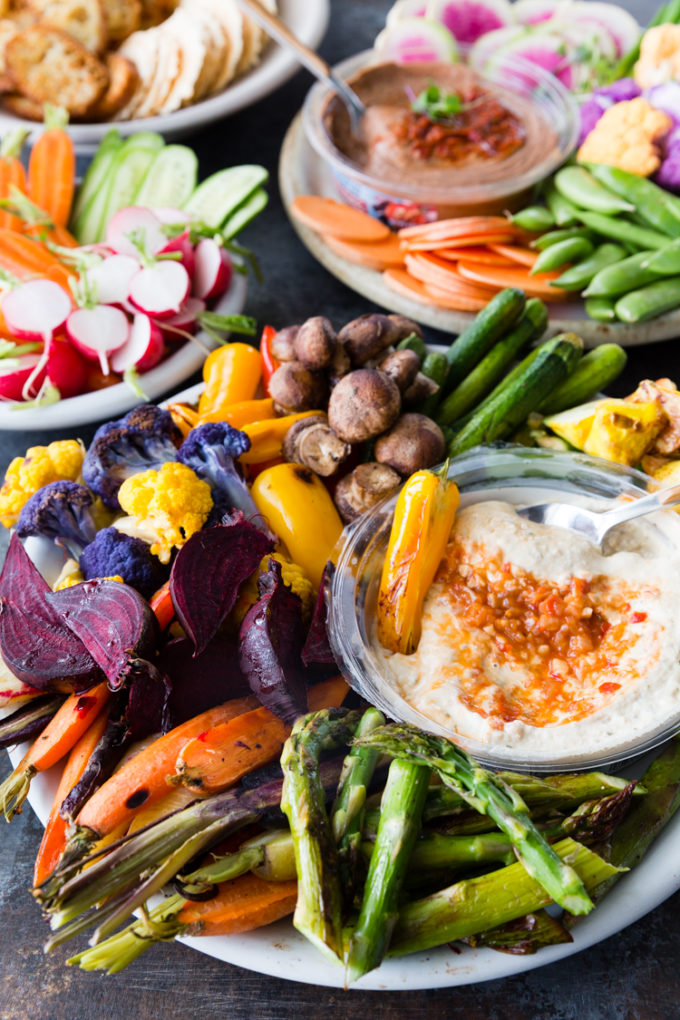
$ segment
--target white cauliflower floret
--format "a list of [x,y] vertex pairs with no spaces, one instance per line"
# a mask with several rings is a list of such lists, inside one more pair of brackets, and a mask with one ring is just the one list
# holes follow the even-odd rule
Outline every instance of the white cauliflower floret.
[[680,79],[680,24],[663,24],[647,30],[642,38],[639,58],[634,68],[633,77],[642,90],[668,81]]

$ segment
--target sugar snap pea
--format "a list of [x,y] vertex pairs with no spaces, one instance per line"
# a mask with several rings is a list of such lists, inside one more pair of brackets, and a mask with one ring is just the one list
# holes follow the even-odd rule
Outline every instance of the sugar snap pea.
[[585,301],[585,309],[589,318],[605,322],[614,322],[617,318],[614,306],[614,301],[608,298],[602,297],[588,297]]
[[567,228],[552,230],[545,233],[531,242],[531,247],[541,251],[553,245],[562,241],[577,237],[584,237],[590,240],[593,240],[593,232],[586,227],[573,227]]
[[612,242],[605,242],[597,247],[592,253],[562,273],[551,285],[555,287],[570,291],[580,291],[589,284],[596,274],[608,266],[624,260],[626,254],[623,247]]
[[659,275],[648,270],[650,258],[656,253],[648,251],[644,251],[634,255],[630,256],[599,271],[591,281],[584,293],[584,297],[617,297],[644,286],[657,280]]
[[[640,55],[640,46],[644,33],[642,33],[639,40],[620,60],[608,78],[608,82],[613,82],[630,75]],[[648,29],[664,23],[677,23],[680,19],[680,0],[670,0],[670,2],[662,5],[647,25]]]
[[611,215],[621,212],[632,212],[636,209],[632,203],[624,200],[599,183],[588,170],[581,166],[566,166],[557,172],[554,179],[556,189],[579,209],[583,209],[598,213]]
[[680,306],[680,276],[660,280],[626,294],[616,302],[615,309],[617,317],[627,323],[638,323],[654,318]]
[[548,230],[555,225],[555,221],[551,212],[545,206],[530,206],[518,211],[512,217],[512,222],[524,230],[531,231],[541,231]]
[[649,260],[648,267],[650,271],[663,275],[676,275],[680,274],[680,238],[677,238],[666,247],[652,254]]
[[616,167],[601,165],[593,165],[590,169],[591,173],[603,186],[634,205],[637,213],[643,224],[659,230],[674,238],[680,238],[680,200],[649,180]]
[[548,207],[553,217],[556,224],[560,227],[566,227],[576,225],[579,219],[577,207],[567,198],[558,191],[552,184],[546,192],[545,199]]
[[397,349],[401,350],[406,349],[414,351],[418,356],[422,362],[427,355],[427,349],[424,340],[414,332],[397,344]]
[[590,212],[581,212],[581,219],[584,224],[605,237],[625,243],[631,243],[639,246],[643,249],[658,249],[666,247],[668,243],[668,237],[661,232],[639,226],[624,217],[616,217]]
[[569,263],[577,262],[591,255],[594,249],[592,242],[582,236],[561,241],[549,247],[541,252],[530,271],[531,275],[558,269]]

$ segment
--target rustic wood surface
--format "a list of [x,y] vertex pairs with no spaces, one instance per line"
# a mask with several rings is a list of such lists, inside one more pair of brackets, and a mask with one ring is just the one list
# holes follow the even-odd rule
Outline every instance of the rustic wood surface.
[[[158,945],[117,978],[65,968],[66,950],[42,956],[46,927],[28,890],[41,829],[29,807],[0,833],[0,1020],[215,1020],[226,1017],[232,1020],[316,1020],[320,1017],[360,1020],[369,1013],[377,1020],[392,1018],[442,1020],[674,1020],[680,1015],[680,920],[680,893],[622,933],[577,956],[514,978],[452,989],[400,993],[342,992],[312,985],[285,982],[233,967],[180,946]],[[264,285],[252,284],[246,310],[261,321],[284,325],[314,314],[325,313],[338,325],[369,309],[366,303],[320,268],[297,240],[282,211],[276,188],[276,161],[281,140],[310,83],[303,72],[290,83],[254,107],[199,134],[193,140],[205,174],[223,165],[260,161],[272,171],[270,208],[243,237],[259,254],[265,275]],[[322,51],[332,62],[369,45],[382,24],[389,0],[333,0],[333,17]],[[630,352],[628,369],[616,389],[621,394],[631,390],[640,376],[680,375],[676,340]],[[0,471],[30,443],[46,442],[57,436],[44,433],[0,433]],[[650,15],[650,0],[630,0],[625,4],[641,21]],[[88,442],[93,429],[71,430]],[[1,756],[0,779],[9,771],[6,757]]]

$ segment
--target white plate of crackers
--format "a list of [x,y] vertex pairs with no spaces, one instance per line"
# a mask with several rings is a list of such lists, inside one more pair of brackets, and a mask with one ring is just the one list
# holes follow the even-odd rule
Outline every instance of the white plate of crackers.
[[[298,64],[290,54],[269,41],[263,31],[240,8],[236,0],[19,0],[20,6],[0,17],[0,136],[17,126],[35,130],[42,119],[45,102],[63,107],[69,112],[73,141],[80,151],[93,149],[113,124],[123,136],[144,130],[161,132],[166,138],[178,138],[248,106],[272,92],[296,72]],[[315,49],[323,37],[330,15],[329,0],[260,0],[269,10],[276,11],[298,39]],[[0,0],[0,11],[9,0]]]

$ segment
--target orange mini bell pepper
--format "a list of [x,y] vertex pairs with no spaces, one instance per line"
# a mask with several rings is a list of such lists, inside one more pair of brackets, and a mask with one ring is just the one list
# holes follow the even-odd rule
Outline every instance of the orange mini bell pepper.
[[436,474],[428,470],[418,471],[409,478],[401,490],[397,500],[380,585],[377,608],[379,641],[388,650],[405,654],[414,652],[419,642],[423,604],[445,551],[459,503],[459,492],[454,482],[447,479],[448,462],[442,471]]
[[323,413],[319,411],[309,411],[266,420],[256,421],[242,426],[242,431],[248,435],[251,441],[251,448],[239,458],[241,463],[252,464],[273,460],[282,456],[283,442],[288,431],[295,422],[306,417]]
[[261,380],[261,362],[259,351],[245,343],[233,342],[218,348],[209,355],[203,366],[203,376],[205,383],[205,388],[199,400],[198,411],[199,418],[220,411],[238,402],[254,399]]
[[275,415],[273,400],[268,398],[241,401],[201,416],[197,416],[196,424],[202,424],[215,421],[224,421],[236,428],[241,428],[246,425],[259,421],[273,419]]

